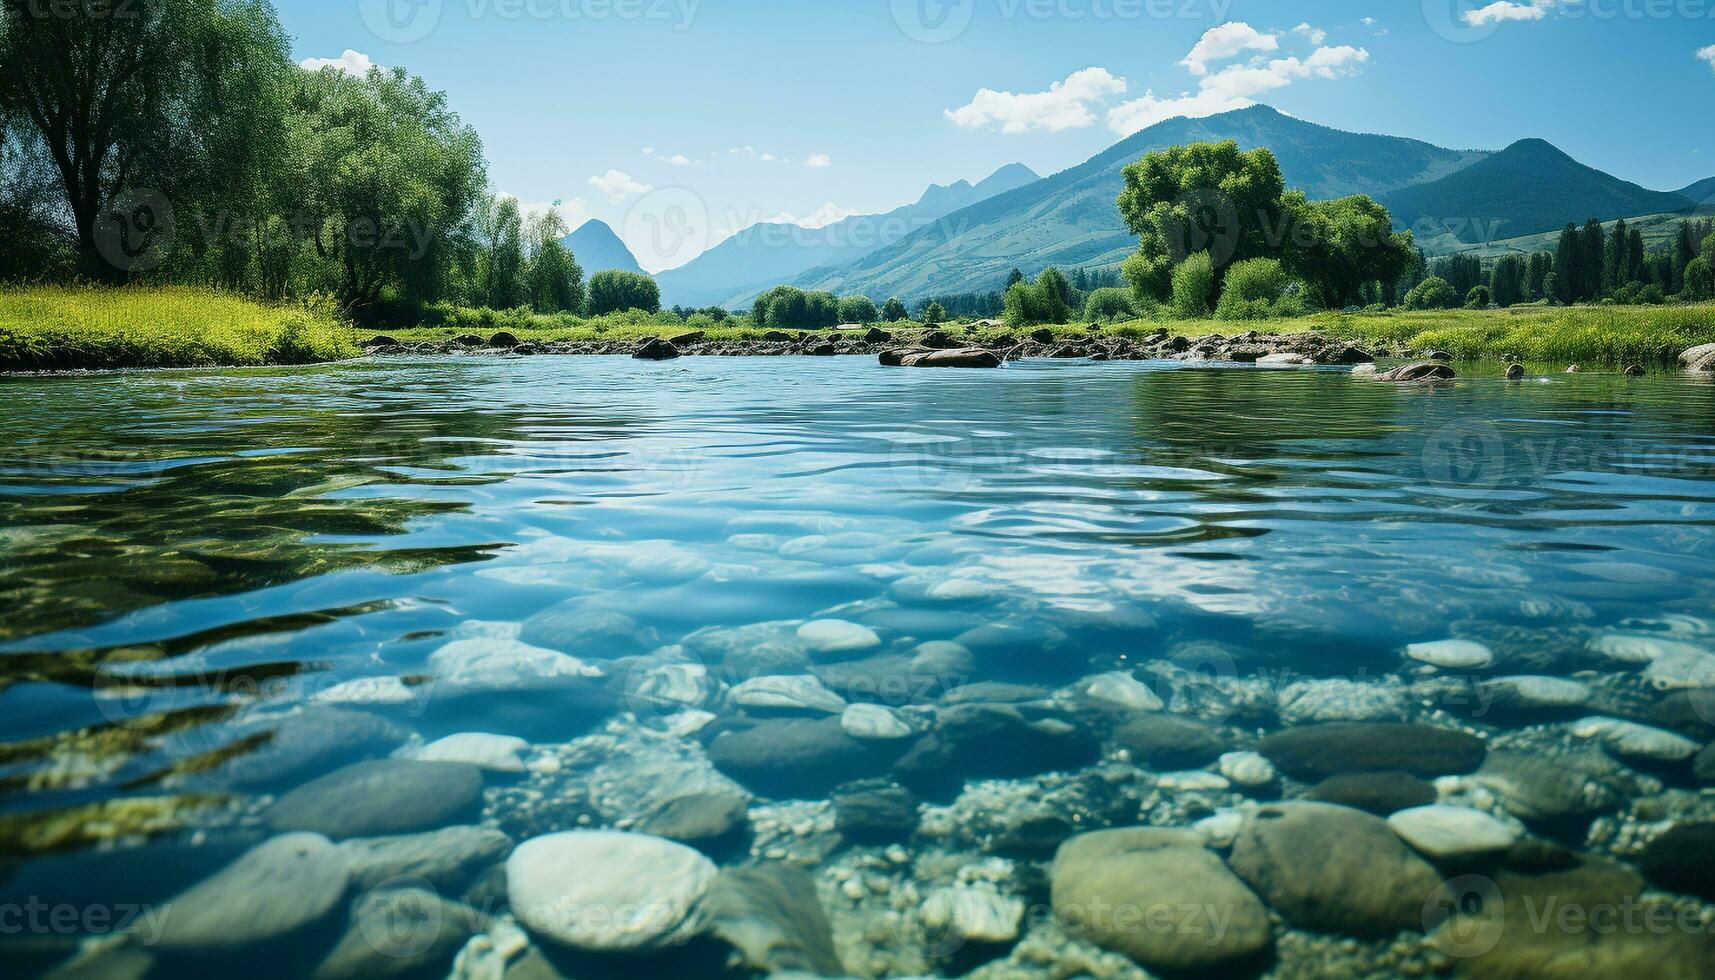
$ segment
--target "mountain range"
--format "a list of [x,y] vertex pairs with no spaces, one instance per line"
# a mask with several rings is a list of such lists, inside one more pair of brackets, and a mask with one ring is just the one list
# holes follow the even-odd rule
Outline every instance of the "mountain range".
[[817,229],[778,221],[752,225],[720,243],[686,265],[657,275],[665,302],[676,305],[744,307],[764,290],[791,281],[814,267],[841,267],[892,243],[946,215],[1039,180],[1039,176],[1023,164],[1007,165],[974,185],[964,179],[949,185],[931,185],[917,201],[882,214],[852,216]]
[[1116,267],[1136,248],[1136,237],[1124,228],[1115,201],[1123,187],[1123,169],[1147,153],[1187,142],[1234,140],[1244,149],[1267,147],[1275,154],[1288,185],[1318,200],[1365,193],[1389,208],[1399,228],[1411,230],[1427,254],[1506,250],[1506,241],[1556,232],[1567,223],[1715,210],[1715,176],[1673,192],[1650,190],[1580,163],[1545,141],[1525,138],[1499,151],[1447,149],[1413,139],[1343,131],[1307,122],[1261,105],[1203,118],[1172,118],[1136,133],[1076,167],[1039,179],[1022,165],[1010,165],[981,183],[931,187],[921,200],[884,215],[859,216],[811,233],[795,226],[759,225],[741,232],[683,268],[659,275],[666,303],[742,307],[764,289],[783,283],[838,293],[919,300],[929,296],[998,289],[1013,267],[1030,275],[1049,267]]

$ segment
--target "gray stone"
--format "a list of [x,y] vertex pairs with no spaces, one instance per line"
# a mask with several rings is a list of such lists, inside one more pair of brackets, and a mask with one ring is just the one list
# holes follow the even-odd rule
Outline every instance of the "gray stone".
[[831,619],[807,622],[796,630],[796,635],[814,655],[823,657],[851,655],[872,649],[880,645],[880,639],[874,631],[857,623]]
[[170,900],[158,940],[159,949],[194,954],[220,954],[281,938],[322,920],[338,905],[348,886],[347,860],[330,840],[317,834],[295,833],[275,837],[253,848],[228,867]]
[[1480,766],[1487,749],[1482,739],[1464,732],[1421,725],[1397,724],[1326,724],[1283,730],[1264,739],[1258,749],[1286,774],[1301,779],[1320,779],[1347,772],[1402,770],[1426,777],[1469,772]]
[[[576,831],[535,838],[520,845],[506,863],[510,908],[532,933],[552,942],[578,950],[609,953],[657,950],[677,945],[701,933],[708,923],[702,901],[718,873],[714,864],[690,847],[645,835],[592,831]],[[608,914],[594,915],[591,910],[606,910]]]
[[657,836],[685,842],[711,840],[726,836],[748,821],[749,796],[740,785],[718,771],[695,743],[688,743],[669,736],[638,731],[621,736],[609,735],[591,736],[578,744],[600,761],[587,778],[588,797],[605,821]]
[[1694,756],[1702,748],[1699,744],[1681,735],[1638,723],[1609,717],[1592,717],[1578,721],[1571,726],[1572,733],[1581,738],[1594,739],[1604,745],[1610,753],[1624,759],[1657,762],[1681,762]]
[[[1169,971],[1212,971],[1259,956],[1270,946],[1271,932],[1266,908],[1253,892],[1230,871],[1197,833],[1154,828],[1130,828],[1089,833],[1070,839],[1060,846],[1051,869],[1052,907],[1070,931],[1104,948],[1123,954],[1150,969]],[[1139,928],[1138,923],[1161,923],[1161,928]]]
[[1521,833],[1517,829],[1483,812],[1466,807],[1439,805],[1430,805],[1398,811],[1388,818],[1388,825],[1404,840],[1426,856],[1438,860],[1455,859],[1505,851],[1516,843]]
[[400,976],[416,976],[428,972],[444,975],[459,950],[484,925],[480,913],[464,904],[447,901],[434,892],[420,888],[399,888],[370,892],[354,905],[346,932],[312,974],[313,980],[377,980]]
[[1384,817],[1400,810],[1434,803],[1439,796],[1433,785],[1409,773],[1392,771],[1337,774],[1318,784],[1307,796],[1308,800],[1350,807]]
[[1157,770],[1172,770],[1196,768],[1206,765],[1234,747],[1232,734],[1197,720],[1161,714],[1144,714],[1127,722],[1115,732],[1114,741]]
[[[233,725],[231,744],[247,743],[252,747],[217,766],[199,779],[234,788],[257,790],[291,785],[344,764],[387,755],[408,741],[409,729],[369,712],[332,707],[312,706],[286,713],[254,715]],[[205,738],[207,733],[200,730],[169,736],[163,748],[176,755],[176,746]],[[210,747],[199,740],[193,748],[200,753]]]
[[768,676],[755,678],[736,685],[728,694],[732,703],[740,707],[839,714],[846,709],[846,700],[826,687],[819,678],[807,674],[792,676]]
[[529,749],[529,742],[516,737],[474,732],[450,735],[422,747],[410,756],[418,761],[467,763],[488,771],[508,773],[522,773],[527,768],[520,754]]
[[438,684],[456,691],[487,690],[533,690],[586,681],[601,675],[601,671],[575,656],[509,639],[481,637],[451,642],[433,652],[427,660]]
[[1483,682],[1482,687],[1483,697],[1496,707],[1518,710],[1555,710],[1577,708],[1586,704],[1592,694],[1587,684],[1568,678],[1529,675],[1497,678]]
[[349,866],[353,887],[360,891],[372,890],[390,881],[407,878],[425,881],[443,893],[459,893],[482,872],[503,860],[512,850],[513,842],[506,834],[496,829],[474,826],[457,826],[421,834],[348,840],[338,845]]
[[964,943],[990,944],[1009,943],[1017,939],[1025,907],[1022,900],[1000,894],[991,883],[972,884],[962,883],[951,887],[938,889],[927,895],[920,912],[921,921],[930,935]]
[[878,754],[878,747],[896,743],[861,742],[845,733],[838,718],[784,719],[763,721],[747,728],[722,732],[707,746],[708,757],[719,770],[760,793],[789,798],[819,798],[838,783],[884,772],[888,758]]
[[474,765],[394,759],[358,763],[312,781],[281,797],[264,815],[265,822],[276,831],[310,831],[336,839],[416,833],[455,823],[460,817],[472,815],[479,802],[483,786],[482,772]]
[[1404,930],[1421,928],[1424,904],[1443,880],[1441,874],[1410,849],[1381,818],[1358,810],[1322,803],[1296,802],[1266,805],[1249,815],[1234,844],[1229,861],[1230,867],[1291,923],[1302,928],[1367,938],[1389,937]]
[[1417,661],[1448,670],[1483,670],[1493,665],[1495,658],[1493,651],[1484,644],[1466,640],[1449,639],[1437,641],[1411,644],[1405,648],[1406,657]]
[[848,838],[861,841],[898,840],[909,838],[916,829],[919,821],[919,802],[916,796],[903,787],[882,781],[873,781],[840,788],[833,796],[836,829]]
[[810,975],[836,977],[847,975],[835,949],[830,925],[817,897],[815,883],[805,872],[778,864],[724,869],[710,887],[705,903],[714,935],[737,950],[746,968],[771,976]]
[[842,730],[854,738],[865,740],[888,741],[911,737],[915,732],[912,726],[896,712],[884,706],[869,704],[854,704],[848,706],[841,715]]
[[1399,690],[1374,683],[1366,683],[1344,679],[1324,679],[1295,682],[1282,690],[1279,699],[1280,719],[1290,725],[1332,722],[1370,722],[1397,721],[1404,717],[1406,709],[1404,696]]

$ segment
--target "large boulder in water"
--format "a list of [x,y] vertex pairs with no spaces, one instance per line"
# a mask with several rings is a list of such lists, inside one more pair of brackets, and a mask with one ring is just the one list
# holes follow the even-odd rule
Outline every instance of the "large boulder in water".
[[1380,381],[1400,383],[1420,383],[1453,380],[1457,377],[1454,369],[1445,364],[1429,362],[1421,362],[1404,365],[1384,372],[1374,373],[1355,373],[1356,376],[1367,377]]
[[631,355],[636,359],[658,361],[674,359],[680,357],[680,351],[673,343],[659,338],[654,338],[647,341]]
[[1679,357],[1679,365],[1688,370],[1706,372],[1715,371],[1715,344],[1705,344],[1685,350]]
[[991,351],[981,348],[958,348],[942,350],[914,351],[902,353],[896,352],[887,352],[881,355],[881,363],[886,366],[937,368],[999,368],[1003,363],[1000,357]]
[[[521,844],[506,862],[508,896],[512,910],[532,933],[554,943],[581,951],[615,953],[651,951],[675,946],[701,933],[708,923],[703,901],[718,872],[713,862],[689,847],[646,835],[596,831],[574,831],[538,837]],[[603,909],[609,914],[590,914]]]
[[446,827],[476,814],[483,787],[482,771],[470,764],[390,759],[354,764],[306,784],[280,798],[264,815],[265,822],[276,831],[308,831],[336,839],[406,834]]
[[783,719],[762,721],[750,727],[721,732],[707,747],[708,757],[719,770],[760,794],[781,798],[820,798],[839,783],[881,774],[900,749],[887,750],[888,743],[864,742],[845,733],[837,716],[818,719]]
[[343,853],[323,835],[300,833],[278,836],[254,848],[225,869],[169,901],[157,945],[167,951],[197,955],[218,955],[288,935],[322,920],[336,907],[348,887],[348,863]]
[[1159,828],[1124,828],[1075,836],[1059,847],[1051,872],[1053,909],[1072,933],[1154,970],[1218,972],[1220,968],[1257,957],[1270,946],[1271,934],[1267,908],[1195,833]]
[[1421,928],[1425,903],[1441,883],[1443,876],[1405,844],[1383,819],[1354,809],[1323,803],[1292,802],[1265,806],[1248,816],[1235,841],[1229,861],[1230,867],[1291,923],[1304,929],[1370,938],[1390,937],[1403,930]]
[[1304,780],[1319,780],[1342,773],[1399,770],[1428,777],[1471,772],[1482,764],[1487,752],[1484,740],[1464,732],[1422,725],[1375,723],[1336,723],[1289,729],[1268,736],[1259,744],[1259,751],[1287,775]]
[[705,903],[715,936],[735,949],[744,966],[760,974],[774,976],[818,976],[839,977],[847,974],[835,950],[831,927],[819,901],[814,880],[802,870],[778,865],[766,865],[724,869],[710,888]]

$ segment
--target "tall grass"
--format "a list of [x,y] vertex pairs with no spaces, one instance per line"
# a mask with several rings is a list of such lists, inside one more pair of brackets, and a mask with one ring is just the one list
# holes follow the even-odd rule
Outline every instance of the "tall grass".
[[0,291],[0,371],[35,370],[266,365],[315,363],[357,356],[352,328],[325,314],[299,308],[269,306],[214,291],[185,287],[111,289],[41,287]]
[[1511,357],[1534,363],[1591,363],[1612,364],[1671,362],[1686,348],[1715,342],[1715,305],[1684,306],[1605,306],[1519,311],[1447,311],[1326,317],[1316,321],[1321,329],[1340,336],[1424,350],[1444,350],[1462,359]]

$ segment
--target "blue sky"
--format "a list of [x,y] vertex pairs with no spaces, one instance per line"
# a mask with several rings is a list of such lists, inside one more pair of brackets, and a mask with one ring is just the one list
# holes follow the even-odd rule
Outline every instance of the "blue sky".
[[[558,200],[572,225],[594,216],[612,224],[652,270],[684,263],[701,247],[758,219],[825,220],[838,214],[884,211],[916,198],[929,183],[979,178],[1016,160],[1044,174],[1077,164],[1142,125],[1171,114],[1202,114],[1257,101],[1335,128],[1409,136],[1456,148],[1498,148],[1526,136],[1545,138],[1588,164],[1656,189],[1675,189],[1715,173],[1715,0],[1370,0],[522,0],[292,0],[277,5],[297,58],[404,67],[442,90],[485,140],[493,187],[534,205]],[[690,222],[697,233],[668,236],[674,248],[652,248],[658,228]]]

